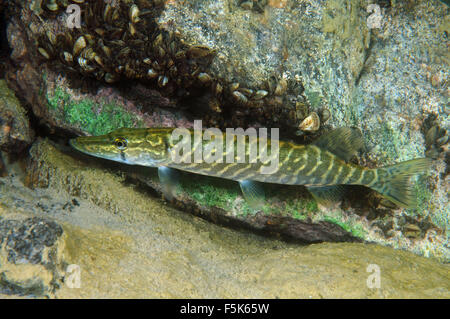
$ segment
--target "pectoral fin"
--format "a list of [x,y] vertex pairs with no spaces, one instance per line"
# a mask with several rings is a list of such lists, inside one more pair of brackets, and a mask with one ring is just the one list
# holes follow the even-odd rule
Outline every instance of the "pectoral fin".
[[327,206],[333,203],[339,202],[342,199],[345,192],[345,188],[341,185],[334,185],[332,186],[307,186],[308,191],[311,193],[314,198],[319,204]]
[[263,206],[265,199],[265,194],[262,185],[257,182],[248,180],[244,180],[239,182],[243,195],[247,202],[252,208],[257,209],[261,208]]
[[159,168],[158,166],[158,176],[160,181],[162,185],[164,196],[169,200],[173,199],[174,193],[177,185],[179,181],[179,174],[177,170],[164,166],[160,166]]

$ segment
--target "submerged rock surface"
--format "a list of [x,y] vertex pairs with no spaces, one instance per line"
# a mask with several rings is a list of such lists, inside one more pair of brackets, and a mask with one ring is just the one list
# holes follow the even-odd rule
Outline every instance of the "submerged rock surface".
[[[58,164],[53,173],[40,177],[51,182],[34,189],[26,188],[32,181],[17,167],[9,167],[9,177],[0,178],[0,238],[9,238],[0,244],[0,293],[39,297],[76,298],[143,298],[327,298],[346,297],[379,298],[450,298],[449,266],[411,253],[380,246],[355,243],[319,244],[304,246],[266,238],[247,232],[224,228],[172,208],[143,189],[126,182],[110,170],[94,166],[87,168],[80,160],[71,160],[51,153],[37,157],[49,165]],[[374,271],[367,271],[370,264],[380,268],[380,288],[369,288],[367,282]],[[12,246],[23,258],[8,258]],[[71,280],[75,273],[80,274],[79,281]],[[24,248],[17,249],[19,241],[27,244]],[[101,180],[103,188],[92,187]],[[2,227],[13,223],[14,227]]]
[[[201,0],[184,3],[174,2],[167,5],[158,22],[165,28],[177,30],[188,43],[206,45],[218,50],[218,56],[212,61],[211,73],[230,82],[237,82],[252,89],[262,87],[265,82],[272,80],[279,86],[279,96],[284,97],[280,112],[292,112],[293,124],[298,126],[308,113],[308,109],[302,109],[294,104],[302,92],[306,95],[313,111],[317,111],[322,107],[330,107],[333,111],[351,104],[356,82],[363,68],[370,42],[370,31],[366,23],[366,1],[354,0],[345,2],[339,1],[270,1],[260,10],[248,10],[232,0]],[[271,115],[274,123],[280,122],[274,119],[282,115],[274,111]],[[258,110],[252,110],[250,117],[258,118]]]

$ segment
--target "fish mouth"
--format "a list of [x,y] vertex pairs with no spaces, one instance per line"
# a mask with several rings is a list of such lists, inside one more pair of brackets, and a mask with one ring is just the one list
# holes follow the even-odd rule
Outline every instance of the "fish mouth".
[[77,148],[76,139],[77,138],[71,138],[73,139],[69,139],[69,145],[72,147],[76,149]]
[[116,152],[109,145],[107,136],[80,136],[69,140],[69,144],[77,151],[87,155],[108,160],[123,162],[119,157],[120,153]]
[[86,150],[83,144],[84,143],[80,143],[80,137],[75,138],[69,139],[69,145],[76,150],[80,152],[90,154],[87,149]]
[[92,148],[101,144],[105,141],[99,137],[93,136],[80,136],[75,138],[69,139],[69,145],[78,151],[91,155],[96,156],[95,152]]

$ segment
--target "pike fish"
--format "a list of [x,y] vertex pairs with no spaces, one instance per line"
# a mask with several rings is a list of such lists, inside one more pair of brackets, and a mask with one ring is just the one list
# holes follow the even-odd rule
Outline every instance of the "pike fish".
[[[416,207],[416,199],[413,190],[413,186],[410,182],[411,177],[426,170],[430,164],[430,160],[426,158],[419,158],[379,168],[368,168],[348,162],[364,145],[362,137],[358,130],[347,128],[339,128],[324,134],[312,144],[301,145],[290,142],[278,141],[278,169],[271,174],[262,174],[260,170],[263,165],[262,161],[238,163],[238,159],[231,163],[225,159],[231,149],[234,157],[238,157],[236,144],[228,150],[223,142],[223,161],[209,163],[205,160],[199,163],[192,161],[188,163],[173,160],[171,153],[175,145],[171,138],[174,128],[122,128],[105,135],[97,136],[83,136],[70,140],[70,144],[77,150],[90,155],[131,165],[138,165],[158,168],[158,174],[163,185],[173,185],[177,183],[175,171],[179,170],[238,181],[244,197],[251,206],[257,208],[264,204],[264,191],[259,182],[293,185],[305,185],[318,202],[325,205],[340,200],[344,192],[344,185],[362,185],[373,189],[392,202],[401,207]],[[190,150],[182,156],[191,157],[198,147],[204,149],[212,142],[201,139],[200,143],[192,143]],[[245,135],[245,152],[247,157],[252,143],[260,143],[260,138],[252,140]],[[271,147],[270,139],[266,139],[268,149]],[[236,135],[232,143],[237,144]],[[192,137],[195,132],[189,130]]]

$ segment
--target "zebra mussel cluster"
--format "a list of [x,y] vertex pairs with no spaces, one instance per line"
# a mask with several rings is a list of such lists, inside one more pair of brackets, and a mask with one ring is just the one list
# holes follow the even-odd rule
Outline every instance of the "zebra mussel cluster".
[[[200,95],[206,97],[206,104],[210,111],[204,119],[213,125],[245,125],[252,121],[260,121],[271,124],[286,124],[296,129],[310,115],[309,104],[300,81],[273,76],[268,79],[258,88],[248,88],[242,83],[224,80],[212,74],[209,67],[217,52],[215,49],[202,45],[186,44],[177,32],[161,28],[156,21],[164,6],[164,0],[91,0],[43,0],[41,5],[46,19],[54,19],[64,12],[68,5],[73,3],[79,5],[82,13],[81,28],[66,29],[58,33],[50,29],[40,35],[38,42],[38,53],[47,61],[58,61],[70,69],[110,84],[126,79],[138,80],[148,82],[149,86],[157,88],[163,95],[178,99]],[[313,127],[304,129],[305,133],[318,131],[317,121]],[[218,114],[225,110],[230,114],[228,121]]]
[[424,130],[426,151],[425,150],[425,155],[430,158],[437,159],[441,154],[449,152],[448,146],[449,142],[449,137],[448,132],[444,128],[440,127],[436,117],[432,116],[426,121]]
[[[154,20],[154,16],[158,11],[159,2],[151,1],[137,1],[139,5],[131,1],[106,2],[102,0],[97,0],[88,2],[84,0],[71,0],[81,6],[82,22],[81,28],[69,29],[62,33],[56,34],[50,30],[40,37],[38,51],[47,60],[57,59],[68,67],[78,70],[85,74],[112,84],[122,78],[133,79],[145,79],[153,81],[161,88],[167,88],[168,92],[173,92],[176,87],[190,87],[195,77],[205,69],[213,55],[213,51],[201,46],[185,46],[173,32],[167,32],[158,28]],[[70,3],[66,1],[46,0],[43,7],[49,14],[56,14]]]

